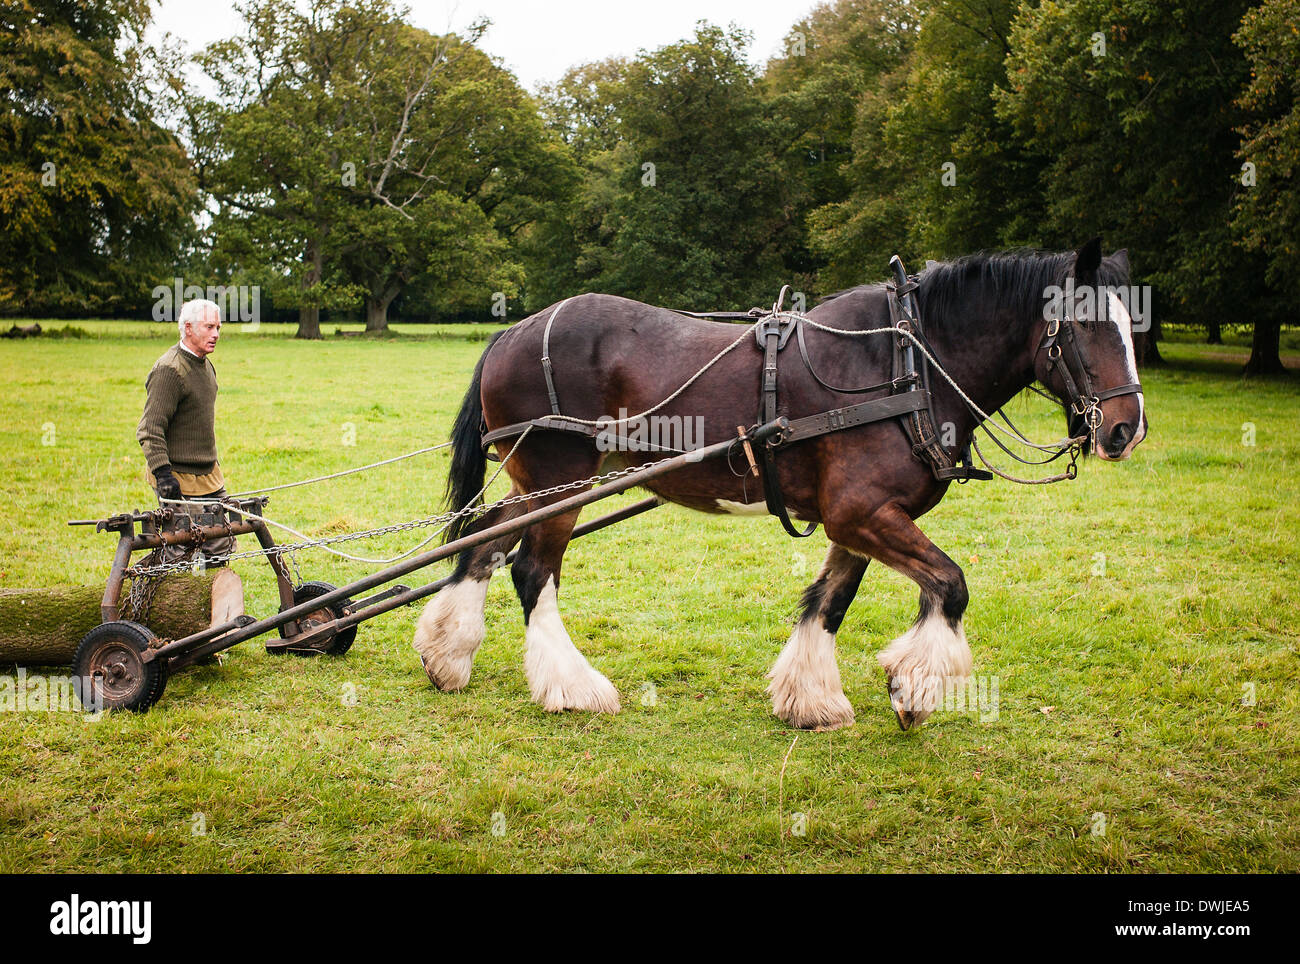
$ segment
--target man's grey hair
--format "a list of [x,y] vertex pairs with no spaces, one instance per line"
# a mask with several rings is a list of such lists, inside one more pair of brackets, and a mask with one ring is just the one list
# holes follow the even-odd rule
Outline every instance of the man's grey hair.
[[203,299],[196,299],[185,303],[182,307],[178,317],[178,331],[183,340],[186,325],[201,321],[210,313],[215,313],[219,321],[221,316],[220,308],[214,301]]

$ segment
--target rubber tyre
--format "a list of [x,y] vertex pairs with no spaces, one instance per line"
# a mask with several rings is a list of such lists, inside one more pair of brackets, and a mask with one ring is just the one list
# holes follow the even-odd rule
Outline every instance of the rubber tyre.
[[146,711],[162,696],[167,680],[166,659],[143,662],[140,658],[156,637],[145,625],[130,621],[120,620],[101,624],[90,631],[80,642],[73,659],[73,673],[83,680],[90,680],[89,685],[99,691],[102,710],[116,710]]
[[[301,656],[310,656],[324,654],[340,656],[346,653],[355,641],[358,627],[352,626],[337,634],[323,650],[286,650]],[[319,581],[310,581],[302,584],[294,591],[294,604],[298,605],[324,595],[335,590],[335,586],[327,582]],[[343,609],[352,604],[350,598],[321,608],[330,614],[328,618],[341,618]],[[285,633],[285,627],[280,627],[280,638],[288,638]],[[285,652],[284,648],[271,651],[278,652]],[[311,619],[313,614],[309,614],[307,619]]]

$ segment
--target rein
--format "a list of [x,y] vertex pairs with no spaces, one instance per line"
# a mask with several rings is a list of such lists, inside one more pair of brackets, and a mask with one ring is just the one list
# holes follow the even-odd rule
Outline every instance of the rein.
[[[890,395],[794,420],[779,419],[783,428],[768,438],[762,448],[764,494],[769,511],[793,537],[811,536],[816,523],[801,532],[791,523],[780,488],[776,463],[776,450],[787,444],[890,418],[900,418],[915,457],[927,463],[937,480],[960,482],[998,477],[1021,484],[1046,484],[1077,478],[1077,463],[1086,441],[1094,446],[1104,418],[1100,405],[1103,400],[1142,391],[1137,382],[1099,391],[1093,389],[1086,352],[1073,327],[1079,323],[1066,312],[1064,318],[1050,320],[1034,358],[1047,351],[1046,375],[1059,368],[1066,387],[1070,412],[1083,419],[1089,433],[1044,445],[1029,440],[1000,408],[995,411],[1008,426],[1002,429],[956,382],[936,358],[921,329],[920,316],[913,294],[919,286],[916,277],[907,275],[897,255],[890,261],[896,279],[888,284],[891,324],[886,327],[858,330],[836,328],[820,324],[802,313],[781,310],[790,285],[784,286],[770,311],[754,307],[746,312],[676,312],[693,318],[748,321],[752,324],[669,395],[643,412],[618,419],[585,419],[561,414],[553,379],[549,343],[552,324],[568,300],[555,307],[546,321],[542,362],[552,414],[490,430],[481,425],[481,445],[485,451],[497,440],[517,438],[534,428],[572,432],[599,439],[619,425],[644,418],[678,397],[730,352],[752,335],[762,353],[760,425],[777,421],[777,355],[794,334],[806,369],[820,386],[838,394],[863,394],[888,388]],[[845,337],[895,336],[893,379],[871,385],[846,389],[826,382],[814,369],[803,334],[805,325]],[[1009,456],[1022,464],[1043,465],[1069,453],[1070,461],[1065,473],[1039,479],[1022,479],[1003,472],[989,462],[973,438],[954,460],[935,434],[929,383],[931,369],[952,388],[982,430]],[[1018,443],[1050,454],[1043,460],[1021,458],[996,437],[994,429]],[[749,453],[749,433],[741,426],[738,439]],[[970,463],[971,449],[989,471],[974,468]],[[1051,395],[1030,385],[1032,390],[1056,402]],[[1067,358],[1062,345],[1071,348]]]

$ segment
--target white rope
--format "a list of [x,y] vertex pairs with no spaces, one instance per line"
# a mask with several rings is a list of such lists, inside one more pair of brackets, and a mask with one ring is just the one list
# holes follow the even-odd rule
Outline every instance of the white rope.
[[239,498],[301,486],[329,480],[364,471],[413,457],[419,455],[449,447],[453,443],[449,441],[377,462],[327,475],[317,477],[300,481],[246,491],[229,495],[229,498]]
[[[443,525],[414,547],[398,555],[387,558],[373,558],[357,556],[331,547],[287,525],[244,509],[233,503],[235,496],[228,496],[223,499],[214,500],[246,517],[271,525],[290,533],[301,541],[345,559],[359,563],[387,565],[411,556],[444,532],[456,519],[470,513],[474,506],[481,500],[488,489],[493,484],[532,428],[530,425],[520,436],[492,476],[466,505],[451,515]],[[161,503],[179,504],[196,501],[192,499],[160,499]]]
[[887,333],[897,333],[907,337],[947,382],[974,413],[978,415],[984,422],[1015,441],[1041,451],[1058,452],[1067,449],[1078,440],[1071,438],[1064,438],[1057,442],[1044,445],[1035,443],[1015,432],[1002,428],[967,395],[912,332],[896,326],[861,330],[848,330],[822,325],[805,316],[792,313],[782,313],[789,317],[800,318],[815,328],[835,334],[853,337]]
[[720,360],[745,340],[767,318],[759,318],[755,323],[747,328],[744,333],[716,355],[675,391],[655,405],[638,414],[615,420],[607,418],[588,420],[566,415],[551,416],[576,423],[593,426],[612,426],[642,418],[660,409],[678,397]]

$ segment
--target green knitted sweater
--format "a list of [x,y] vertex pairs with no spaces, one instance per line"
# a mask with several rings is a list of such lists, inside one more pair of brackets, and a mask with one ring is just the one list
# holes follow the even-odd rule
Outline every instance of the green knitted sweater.
[[215,405],[218,387],[215,369],[207,358],[199,359],[175,344],[155,363],[146,380],[146,403],[137,430],[137,438],[142,447],[150,472],[168,463],[177,471],[199,475],[211,472],[218,458],[215,436]]

